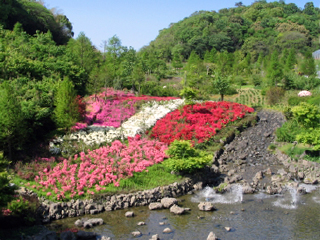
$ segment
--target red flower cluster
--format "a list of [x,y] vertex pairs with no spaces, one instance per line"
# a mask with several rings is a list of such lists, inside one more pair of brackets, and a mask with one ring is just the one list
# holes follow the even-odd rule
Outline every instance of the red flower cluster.
[[244,117],[246,113],[255,111],[253,109],[241,104],[229,102],[206,102],[193,105],[185,105],[182,110],[178,109],[168,114],[162,119],[158,120],[151,132],[151,137],[159,139],[159,141],[169,144],[175,140],[192,140],[194,144],[196,142],[200,143],[206,141],[216,134],[216,129],[220,129],[228,123]]

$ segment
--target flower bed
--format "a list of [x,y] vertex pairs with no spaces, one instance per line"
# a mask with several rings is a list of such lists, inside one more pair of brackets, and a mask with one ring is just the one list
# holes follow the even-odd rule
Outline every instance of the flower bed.
[[164,152],[167,148],[166,144],[153,140],[141,139],[138,134],[135,138],[128,138],[128,146],[117,140],[112,143],[111,146],[107,146],[88,152],[88,155],[81,151],[80,156],[76,155],[70,159],[65,159],[59,163],[53,168],[47,167],[36,176],[35,180],[38,184],[31,187],[47,192],[47,196],[55,194],[58,200],[65,198],[68,193],[72,199],[75,195],[92,194],[104,190],[104,186],[112,183],[116,186],[119,186],[119,180],[133,176],[133,172],[140,172],[144,170],[149,166],[163,161],[166,156]]
[[243,118],[247,112],[253,112],[253,109],[241,104],[228,102],[206,102],[193,105],[185,105],[182,110],[176,110],[166,115],[165,117],[158,121],[151,131],[151,137],[155,138],[162,142],[169,144],[175,140],[191,140],[195,143],[200,143],[207,140],[216,134],[216,129],[220,129],[225,126],[228,122],[232,122],[240,118]]
[[160,97],[142,96],[138,97],[134,96],[134,94],[118,90],[115,90],[111,88],[107,88],[101,93],[89,96],[86,100],[86,113],[84,119],[85,123],[77,123],[73,128],[73,130],[79,130],[84,128],[89,125],[106,126],[111,126],[116,128],[120,127],[121,123],[128,119],[136,113],[136,102],[159,101],[164,101],[178,99],[174,97]]

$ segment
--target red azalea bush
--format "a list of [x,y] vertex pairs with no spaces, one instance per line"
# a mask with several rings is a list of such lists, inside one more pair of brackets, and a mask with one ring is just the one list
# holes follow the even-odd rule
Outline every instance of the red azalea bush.
[[151,137],[155,138],[162,142],[169,144],[176,140],[192,140],[193,143],[197,142],[200,143],[206,141],[216,134],[216,129],[220,129],[228,123],[244,117],[246,113],[250,113],[254,111],[253,109],[244,105],[236,103],[222,101],[224,102],[206,102],[193,105],[186,105],[180,110],[178,109],[168,114],[163,118],[158,121],[151,131]]

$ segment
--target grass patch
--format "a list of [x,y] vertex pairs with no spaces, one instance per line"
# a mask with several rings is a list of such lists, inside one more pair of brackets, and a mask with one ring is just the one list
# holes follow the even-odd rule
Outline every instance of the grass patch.
[[[311,150],[313,148],[308,145],[304,144],[298,144],[294,146],[294,144],[290,143],[288,143],[284,145],[280,147],[279,146],[280,151],[281,151],[292,158],[296,160],[298,160],[301,155],[307,150]],[[320,156],[316,156],[306,155],[302,158],[305,160],[311,161],[314,162],[320,162]]]

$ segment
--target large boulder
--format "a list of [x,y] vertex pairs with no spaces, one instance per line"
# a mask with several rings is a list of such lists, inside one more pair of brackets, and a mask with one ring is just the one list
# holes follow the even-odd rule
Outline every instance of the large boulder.
[[178,203],[177,199],[175,198],[165,198],[161,199],[161,204],[162,204],[164,208],[169,208],[173,205]]

